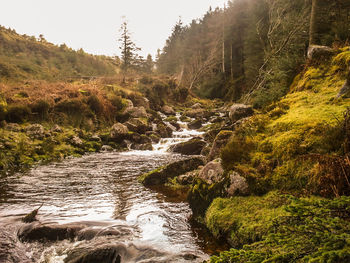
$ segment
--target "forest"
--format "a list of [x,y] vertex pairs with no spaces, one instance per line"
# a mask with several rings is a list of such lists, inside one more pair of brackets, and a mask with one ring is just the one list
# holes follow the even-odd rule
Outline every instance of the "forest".
[[91,55],[81,49],[75,50],[64,44],[56,45],[48,42],[42,34],[38,37],[21,35],[11,28],[0,27],[0,262],[78,263],[117,262],[204,262],[219,263],[350,262],[350,1],[344,0],[229,0],[222,9],[209,7],[203,16],[186,25],[179,17],[163,47],[159,48],[156,56],[142,57],[126,21],[122,23],[115,40],[120,56]]

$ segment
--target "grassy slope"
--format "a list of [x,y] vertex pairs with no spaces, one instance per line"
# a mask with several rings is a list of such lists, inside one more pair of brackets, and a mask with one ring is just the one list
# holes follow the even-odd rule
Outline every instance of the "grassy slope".
[[[335,98],[345,81],[345,64],[350,61],[350,52],[343,48],[332,61],[320,65],[310,66],[296,78],[288,94],[264,113],[259,113],[235,133],[240,140],[233,138],[222,151],[223,162],[226,170],[237,170],[249,180],[252,191],[258,194],[279,190],[300,195],[319,194],[326,196],[337,194],[330,184],[338,178],[330,178],[320,168],[320,160],[307,157],[312,155],[340,158],[344,155],[344,132],[342,124],[344,113],[350,105],[350,97]],[[220,198],[214,200],[206,212],[205,221],[209,229],[217,236],[225,236],[237,248],[250,243],[242,249],[235,249],[212,258],[212,262],[345,262],[350,259],[350,236],[348,220],[350,216],[349,206],[350,198],[320,201],[320,198],[312,197],[308,199],[290,199],[275,192],[271,192],[265,196],[234,197],[230,199]],[[241,157],[243,151],[245,156]]]
[[75,51],[64,45],[56,46],[43,40],[39,41],[32,37],[17,34],[15,31],[0,27],[0,80],[12,80],[16,81],[25,79],[58,80],[66,79],[70,77],[91,76],[114,76],[118,68],[113,59],[105,56],[96,56],[88,54],[81,50]]

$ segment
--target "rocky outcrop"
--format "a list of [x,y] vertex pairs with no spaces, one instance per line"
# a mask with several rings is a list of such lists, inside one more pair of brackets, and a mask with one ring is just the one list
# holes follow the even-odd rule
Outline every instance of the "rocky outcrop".
[[247,182],[245,178],[240,175],[236,172],[232,171],[230,175],[230,184],[228,188],[227,187],[227,192],[229,196],[240,195],[247,195],[249,192],[249,187]]
[[174,115],[176,114],[175,110],[171,107],[167,105],[165,105],[161,108],[161,112],[164,113],[164,114],[169,116],[170,115]]
[[120,123],[115,123],[112,127],[110,133],[110,138],[115,141],[121,141],[127,137],[129,131],[127,127],[124,125]]
[[215,138],[212,146],[210,150],[209,154],[207,158],[208,161],[214,160],[214,159],[219,157],[221,149],[226,145],[233,133],[232,131],[223,130],[218,133]]
[[221,182],[224,178],[224,169],[222,168],[221,161],[220,159],[217,159],[206,164],[200,171],[198,177],[205,182],[210,185],[214,183],[216,183]]
[[157,169],[143,175],[139,177],[140,182],[147,186],[164,184],[170,179],[196,169],[200,166],[204,164],[204,158],[200,157],[194,157],[179,161],[178,161]]
[[229,117],[233,123],[243,118],[249,117],[249,116],[253,115],[254,112],[252,106],[243,104],[234,104],[230,107],[229,112]]
[[178,153],[186,155],[199,155],[206,144],[201,138],[194,138],[190,140],[185,142],[184,142],[171,146],[169,150],[172,152]]
[[135,107],[131,108],[124,113],[130,114],[129,115],[133,118],[148,118],[148,115],[145,108],[142,106],[138,107]]
[[19,229],[17,234],[19,239],[22,241],[30,242],[37,241],[45,242],[46,241],[55,241],[67,239],[73,240],[76,237],[77,233],[85,227],[84,225],[76,224],[52,225],[45,225],[38,222],[32,222],[34,223],[27,224],[23,226]]
[[27,126],[25,130],[26,130],[26,134],[30,137],[36,139],[40,139],[40,140],[44,138],[45,136],[45,130],[43,126],[39,124],[32,124],[28,126]]

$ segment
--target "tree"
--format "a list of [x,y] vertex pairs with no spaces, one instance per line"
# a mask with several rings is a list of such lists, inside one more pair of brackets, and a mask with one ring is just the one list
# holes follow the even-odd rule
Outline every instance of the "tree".
[[126,21],[124,21],[121,26],[120,30],[121,34],[119,41],[121,44],[120,48],[121,52],[121,58],[122,62],[121,67],[123,74],[123,83],[125,83],[125,81],[126,75],[128,71],[132,66],[134,62],[138,60],[139,56],[137,55],[137,51],[141,50],[140,48],[136,47],[135,43],[131,40],[131,34],[129,30],[128,29],[128,25]]

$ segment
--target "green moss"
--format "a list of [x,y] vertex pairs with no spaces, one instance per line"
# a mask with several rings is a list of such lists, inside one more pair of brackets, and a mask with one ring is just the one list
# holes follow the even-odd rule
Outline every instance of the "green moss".
[[176,122],[177,121],[177,117],[175,116],[170,116],[168,117],[163,121],[169,122],[174,121]]
[[283,206],[289,202],[287,196],[284,196],[276,192],[272,192],[262,197],[255,196],[243,197],[233,197],[229,199],[223,198],[218,198],[214,200],[206,212],[205,219],[206,225],[211,232],[217,237],[225,236],[233,247],[241,247],[242,245],[259,241],[273,226],[273,219],[286,214],[284,210]]

